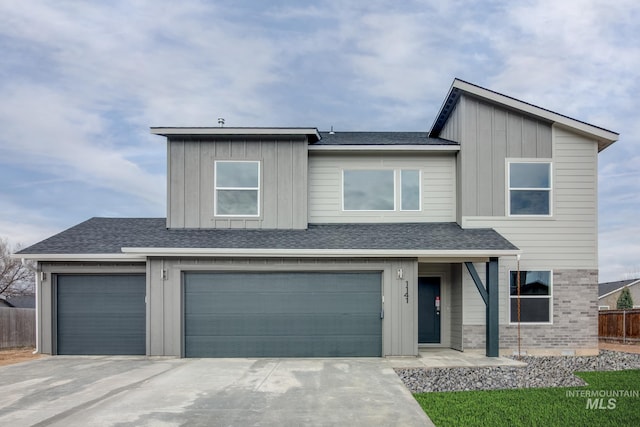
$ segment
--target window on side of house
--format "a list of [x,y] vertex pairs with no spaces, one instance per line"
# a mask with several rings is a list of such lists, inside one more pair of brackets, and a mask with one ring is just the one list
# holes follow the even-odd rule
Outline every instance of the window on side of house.
[[215,161],[215,215],[220,216],[259,216],[260,170],[260,163],[257,161]]
[[528,215],[541,216],[551,216],[552,187],[551,162],[511,162],[508,164],[509,208],[509,215],[514,216]]
[[421,211],[421,175],[420,170],[404,169],[356,169],[343,171],[343,211]]
[[[520,271],[520,323],[552,323],[552,271]],[[517,300],[518,302],[517,275],[517,271],[510,271],[510,323],[517,323],[518,319]]]
[[608,310],[610,309],[609,305],[601,305],[597,308],[600,310]]

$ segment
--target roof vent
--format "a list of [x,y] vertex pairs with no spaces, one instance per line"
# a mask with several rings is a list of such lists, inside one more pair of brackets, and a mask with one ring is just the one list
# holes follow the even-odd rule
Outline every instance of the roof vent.
[[330,135],[334,135],[335,133],[332,125],[329,133]]
[[225,121],[225,119],[223,118],[218,118],[217,120],[219,127],[224,127]]

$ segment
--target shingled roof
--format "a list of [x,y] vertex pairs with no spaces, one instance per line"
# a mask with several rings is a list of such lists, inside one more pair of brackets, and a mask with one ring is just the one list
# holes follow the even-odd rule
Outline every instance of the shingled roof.
[[598,288],[598,296],[601,297],[612,293],[623,288],[623,287],[634,284],[640,282],[640,277],[635,279],[629,279],[620,281],[601,283],[599,283]]
[[287,229],[166,229],[166,218],[92,218],[84,222],[21,251],[17,255],[40,254],[120,254],[123,248],[172,248],[287,249],[324,250],[329,249],[459,251],[517,251],[517,248],[493,229],[463,229],[456,223],[313,224],[306,229],[293,230]]
[[440,138],[429,138],[427,132],[339,132],[320,132],[321,139],[311,145],[436,145],[455,146],[460,144],[455,142]]

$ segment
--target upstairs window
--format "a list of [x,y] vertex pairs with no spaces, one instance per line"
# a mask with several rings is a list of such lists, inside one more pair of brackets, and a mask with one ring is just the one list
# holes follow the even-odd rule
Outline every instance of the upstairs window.
[[400,170],[401,180],[401,210],[406,211],[419,211],[420,209],[421,190],[420,179],[420,170]]
[[551,170],[551,162],[511,162],[508,169],[509,173],[508,181],[509,189],[509,215],[515,216],[522,215],[528,215],[547,216],[551,215],[551,191],[552,187]]
[[421,211],[421,195],[420,170],[398,169],[383,169],[377,170],[343,170],[343,211],[394,211],[398,210],[405,211]]
[[256,161],[215,161],[215,215],[220,216],[259,216],[260,168],[260,163]]
[[[551,323],[552,315],[552,275],[551,271],[520,271],[520,319],[521,323]],[[510,271],[510,319],[511,323],[516,323],[518,319],[517,301],[518,297],[517,280],[517,271]]]
[[395,177],[394,170],[345,170],[343,173],[343,209],[346,211],[391,211],[395,210]]

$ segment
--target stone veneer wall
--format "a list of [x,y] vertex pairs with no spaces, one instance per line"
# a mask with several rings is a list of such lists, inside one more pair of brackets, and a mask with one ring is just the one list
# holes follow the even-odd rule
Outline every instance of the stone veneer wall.
[[[553,270],[553,324],[545,325],[531,325],[521,324],[521,349],[534,354],[536,349],[565,349],[569,350],[588,349],[598,349],[598,270]],[[485,325],[463,325],[463,331],[464,349],[485,349]],[[508,325],[500,324],[500,349],[517,350],[517,325]]]

